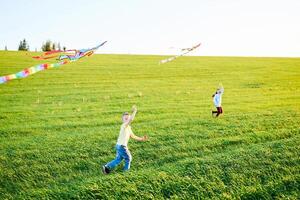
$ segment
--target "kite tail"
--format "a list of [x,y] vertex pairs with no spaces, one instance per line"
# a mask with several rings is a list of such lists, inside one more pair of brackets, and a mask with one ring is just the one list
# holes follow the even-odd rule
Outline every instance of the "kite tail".
[[33,57],[33,58],[38,59],[47,59],[57,57],[57,55],[53,56],[49,56],[49,55],[63,52],[68,53],[66,52],[75,51],[74,55],[66,54],[58,56],[58,60],[62,60],[60,62],[56,63],[49,64],[47,63],[34,66],[23,70],[14,74],[3,76],[0,77],[0,84],[5,83],[11,80],[23,78],[25,78],[40,71],[46,70],[47,69],[59,67],[62,65],[68,64],[68,63],[77,61],[77,60],[86,56],[90,56],[93,55],[96,50],[100,47],[104,45],[107,41],[106,41],[93,48],[89,49],[76,50],[72,50],[62,51],[58,50],[47,52],[40,56]]
[[68,50],[64,51],[58,50],[48,51],[39,56],[33,56],[32,58],[39,60],[44,60],[54,58],[59,56],[63,54],[62,53],[66,55],[68,55],[77,54],[75,53],[79,50],[73,49],[72,50]]
[[200,43],[190,48],[185,48],[180,50],[183,51],[184,51],[184,52],[178,55],[174,56],[171,57],[160,61],[159,64],[163,64],[174,60],[179,57],[189,53],[190,52],[194,50],[200,46],[202,44]]
[[7,75],[5,76],[1,76],[0,79],[0,84],[5,83],[11,80],[25,78],[38,72],[41,71],[52,68],[61,67],[59,66],[67,64],[73,61],[68,61],[66,60],[61,62],[50,64],[47,63],[38,65],[28,68],[25,69],[21,71],[14,74]]
[[159,64],[163,64],[169,62],[170,62],[176,59],[178,56],[174,56],[169,58],[168,58],[160,61]]

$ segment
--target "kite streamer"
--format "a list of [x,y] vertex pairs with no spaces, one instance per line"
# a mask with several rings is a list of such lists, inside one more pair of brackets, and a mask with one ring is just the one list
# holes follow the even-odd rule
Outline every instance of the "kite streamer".
[[53,58],[57,57],[62,54],[65,55],[72,55],[73,52],[75,54],[77,50],[69,50],[63,51],[59,50],[55,50],[53,51],[48,51],[44,53],[40,56],[37,56],[31,57],[38,60],[44,60]]
[[[93,55],[96,50],[100,47],[104,45],[107,41],[106,41],[93,48],[88,49],[74,50],[68,50],[63,52],[67,52],[67,54],[63,54],[58,57],[58,60],[61,62],[49,64],[48,63],[44,64],[37,65],[23,70],[14,74],[3,76],[0,77],[0,84],[5,83],[11,80],[15,79],[24,78],[43,70],[59,67],[62,65],[68,64],[68,63],[77,61],[77,60],[86,56],[90,56]],[[39,59],[47,59],[57,57],[57,52],[58,53],[60,53],[63,51],[49,51],[51,52],[46,52],[41,56],[34,57],[32,58]],[[74,51],[74,54],[69,54],[70,51]],[[56,54],[56,55],[49,56],[47,56],[52,54]]]
[[174,60],[177,58],[189,53],[190,52],[194,50],[199,47],[200,47],[201,43],[198,44],[190,48],[187,48],[181,49],[182,53],[178,55],[174,56],[171,57],[160,61],[159,64],[163,64]]

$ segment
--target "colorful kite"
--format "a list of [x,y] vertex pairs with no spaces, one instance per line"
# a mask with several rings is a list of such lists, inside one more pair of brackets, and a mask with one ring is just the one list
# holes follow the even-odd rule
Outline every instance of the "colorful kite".
[[64,51],[58,50],[54,50],[52,51],[48,51],[44,53],[40,56],[37,56],[31,57],[38,60],[44,60],[54,58],[59,56],[63,54],[64,55],[71,55],[76,53],[76,50],[68,50]]
[[182,53],[178,55],[174,56],[171,57],[160,61],[159,64],[163,64],[174,60],[179,57],[189,53],[190,52],[194,50],[199,47],[200,47],[201,43],[198,44],[190,48],[187,48],[181,49]]
[[[52,68],[55,68],[68,63],[77,61],[77,60],[86,56],[90,56],[93,55],[96,50],[100,47],[104,45],[107,41],[106,41],[93,48],[87,49],[76,50],[58,51],[53,51],[45,52],[42,56],[32,57],[36,59],[43,60],[53,58],[58,56],[57,52],[58,53],[61,53],[57,59],[58,60],[60,60],[60,62],[52,64],[42,64],[27,68],[21,71],[14,74],[3,76],[0,77],[0,84],[7,82],[11,80],[20,78],[24,78],[40,71]],[[69,52],[73,51],[74,53],[72,54]]]
[[63,51],[59,50],[48,51],[43,54],[40,56],[36,56],[32,57],[32,58],[40,60],[44,60],[53,58],[58,57],[58,60],[62,60],[67,59],[72,60],[76,60],[85,56],[89,56],[93,54],[95,50],[104,45],[107,41],[106,41],[95,47],[90,49],[86,49],[76,50],[77,49]]

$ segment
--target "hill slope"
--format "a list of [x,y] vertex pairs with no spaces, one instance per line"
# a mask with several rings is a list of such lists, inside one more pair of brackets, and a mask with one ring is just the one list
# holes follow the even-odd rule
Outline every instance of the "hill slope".
[[[0,86],[0,199],[31,198],[98,198],[103,199],[135,197],[141,199],[179,198],[260,199],[286,198],[295,199],[300,198],[300,136],[299,132],[300,114],[300,59],[276,58],[197,57],[183,57],[164,65],[157,65],[162,56],[96,55],[55,69],[47,70],[21,80],[15,80]],[[132,169],[127,173],[123,173],[120,166],[111,175],[103,176],[99,167],[115,157],[114,147],[119,131],[121,113],[129,110],[134,103],[140,108],[132,127],[137,135],[149,134],[150,141],[143,143],[129,141],[129,147],[133,156]],[[2,52],[0,54],[0,74],[5,75],[39,63],[23,52]],[[211,96],[219,82],[223,83],[225,90],[223,101],[224,115],[217,119],[211,116],[212,103]]]

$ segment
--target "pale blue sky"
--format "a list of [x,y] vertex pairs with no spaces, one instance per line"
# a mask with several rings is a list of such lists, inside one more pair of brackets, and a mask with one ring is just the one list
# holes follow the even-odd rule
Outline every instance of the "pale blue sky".
[[0,33],[0,49],[7,45],[9,49],[16,49],[20,40],[26,38],[29,42],[31,50],[41,47],[42,42],[48,39],[59,42],[70,48],[85,48],[94,46],[104,40],[109,41],[98,53],[164,54],[175,54],[178,49],[191,46],[201,41],[203,45],[193,55],[250,56],[283,56],[300,57],[300,0],[294,0],[126,0],[91,0],[87,1],[81,0],[51,0],[47,1],[29,0],[2,0],[0,4],[0,16],[1,20]]

